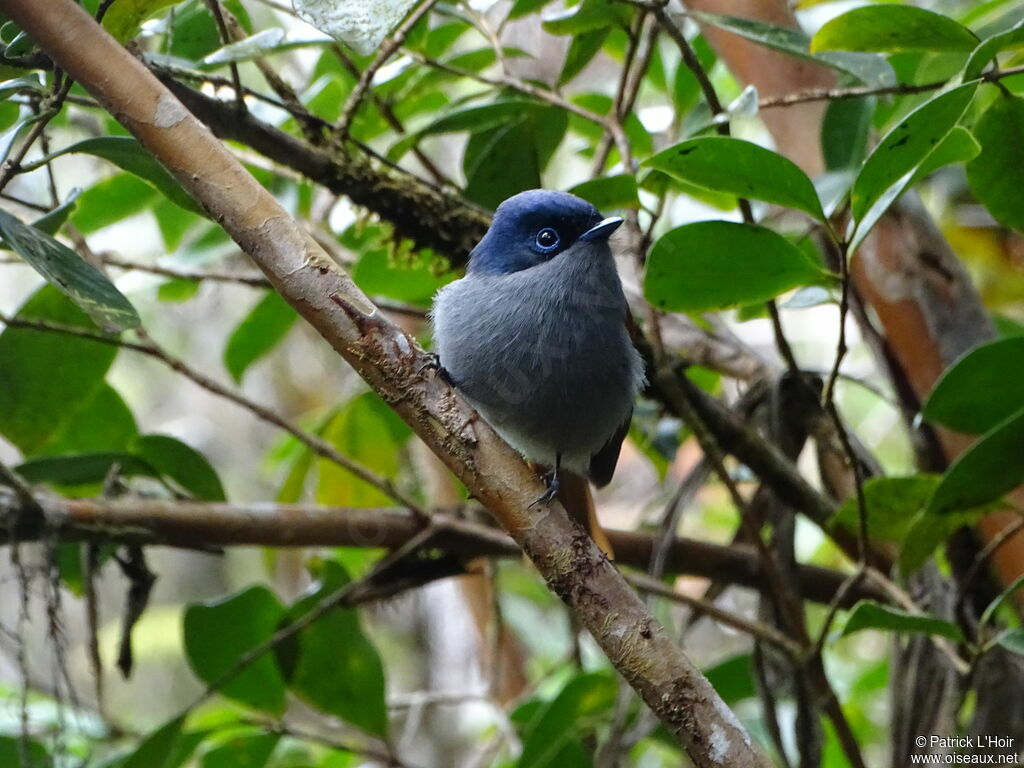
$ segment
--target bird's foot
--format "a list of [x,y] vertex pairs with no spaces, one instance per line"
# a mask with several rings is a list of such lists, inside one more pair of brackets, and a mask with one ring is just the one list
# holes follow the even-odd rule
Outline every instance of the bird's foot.
[[549,504],[557,495],[560,488],[560,479],[559,470],[556,469],[544,476],[544,480],[546,487],[545,492],[529,505],[529,509],[537,506]]
[[427,371],[433,372],[450,386],[454,386],[454,383],[449,373],[441,363],[439,354],[432,352],[425,353],[427,359],[418,369],[419,374],[422,375]]

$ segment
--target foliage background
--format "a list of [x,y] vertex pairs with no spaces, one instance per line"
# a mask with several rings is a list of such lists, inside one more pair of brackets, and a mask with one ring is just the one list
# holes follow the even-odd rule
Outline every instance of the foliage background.
[[[1020,203],[1010,179],[1022,168],[1015,64],[1023,9],[1017,3],[945,4],[910,24],[891,3],[877,17],[841,17],[848,4],[806,3],[798,18],[816,36],[811,46],[760,26],[746,34],[809,58],[811,49],[861,48],[832,60],[842,87],[896,91],[859,99],[829,98],[821,144],[831,174],[813,190],[798,170],[740,144],[713,144],[712,112],[673,35],[642,7],[591,0],[564,9],[521,1],[489,7],[422,5],[388,56],[360,57],[327,41],[273,3],[175,4],[116,1],[104,9],[106,28],[135,45],[157,71],[231,103],[235,79],[247,85],[247,112],[316,146],[339,144],[353,156],[394,163],[486,210],[521,188],[573,189],[608,212],[640,210],[621,267],[648,332],[655,316],[638,299],[682,314],[660,316],[666,347],[702,364],[689,376],[734,406],[783,371],[767,300],[779,296],[786,339],[803,368],[830,382],[839,328],[840,283],[814,266],[830,255],[819,204],[852,185],[856,220],[909,180],[972,276],[1005,341],[969,363],[931,406],[933,421],[987,436],[967,466],[934,480],[901,419],[904,404],[851,322],[842,377],[834,380],[837,409],[889,481],[868,484],[865,501],[872,538],[891,541],[904,577],[923,566],[947,597],[965,582],[941,544],[1021,480],[1020,380],[1004,374],[1020,361]],[[128,682],[116,673],[127,573],[142,558],[131,548],[83,545],[45,541],[13,549],[3,597],[4,749],[9,761],[101,765],[532,765],[676,765],[681,756],[523,563],[497,560],[480,576],[438,583],[377,605],[334,612],[195,706],[196,698],[246,651],[346,579],[365,575],[382,553],[378,548],[228,550],[223,556],[146,548],[148,567],[160,577],[133,635],[136,671]],[[258,278],[222,230],[195,210],[172,181],[125,134],[83,91],[32,65],[32,45],[9,24],[0,31],[5,48],[3,209],[24,223],[56,210],[45,229],[105,270],[141,317],[147,336],[123,335],[160,348],[143,354],[57,333],[52,326],[96,327],[24,262],[16,223],[0,222],[12,251],[1,268],[0,308],[9,321],[43,321],[50,331],[8,325],[0,339],[0,457],[26,480],[71,498],[92,496],[306,503],[352,507],[457,505],[460,493],[396,418]],[[1023,644],[1006,583],[982,592],[985,620],[926,601],[931,623],[867,606],[833,620],[824,606],[807,605],[807,629],[824,639],[824,662],[847,728],[868,765],[889,759],[893,722],[908,716],[890,636],[951,638],[964,665]],[[240,143],[246,165],[385,308],[428,343],[422,312],[465,254],[401,239],[403,221],[389,222]],[[744,634],[690,616],[671,600],[652,599],[652,609],[672,627],[759,741],[806,764],[845,765],[853,759],[831,716],[820,719],[794,671]],[[728,545],[738,529],[737,510],[720,480],[690,493],[699,451],[691,433],[655,398],[643,400],[617,482],[600,496],[603,519],[613,527],[655,531],[681,497],[687,503],[675,532]],[[720,63],[692,20],[677,19],[710,77],[734,137],[770,145],[756,98]],[[261,403],[391,483],[366,484],[254,416],[249,403]],[[850,573],[851,563],[821,530],[801,519],[790,536],[798,559]],[[864,162],[876,141],[916,108],[928,109],[894,150],[903,161]],[[977,706],[966,682],[935,733],[977,728]],[[955,103],[937,87],[982,70],[997,52],[1004,71]],[[736,194],[770,202],[750,209],[767,230],[682,227],[704,219],[740,220]],[[747,591],[731,589],[718,600],[729,613],[777,622]],[[206,375],[247,400],[237,409],[194,382]],[[96,646],[106,671],[99,686],[90,656],[89,605],[97,606]],[[756,480],[744,466],[730,465],[736,486],[752,503]],[[769,236],[783,275],[751,263],[765,248]],[[700,136],[698,156],[659,151]],[[704,581],[668,579],[683,594],[704,594]],[[819,473],[809,452],[798,465],[811,478]],[[855,522],[858,505],[848,503],[839,516]],[[165,364],[184,360],[192,380]]]

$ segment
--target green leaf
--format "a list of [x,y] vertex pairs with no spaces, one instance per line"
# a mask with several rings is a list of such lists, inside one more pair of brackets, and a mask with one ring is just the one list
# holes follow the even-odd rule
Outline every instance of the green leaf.
[[0,735],[0,764],[6,768],[50,768],[55,763],[43,744],[35,739],[28,739],[28,764],[24,764],[21,759],[22,753],[22,744],[19,736]]
[[997,501],[1003,495],[1024,482],[1024,407],[987,432],[955,461],[946,471],[929,504],[929,513],[936,514],[967,510]]
[[557,696],[540,711],[523,737],[523,749],[516,768],[555,768],[562,765],[558,755],[571,739],[590,726],[595,718],[607,714],[615,704],[616,686],[614,679],[607,673],[596,672],[581,674],[569,681]]
[[977,83],[970,83],[952,89],[926,102],[904,118],[885,135],[869,156],[857,177],[851,191],[851,205],[856,227],[856,243],[860,243],[884,212],[912,181],[916,172],[954,127],[969,105],[977,88]]
[[[187,659],[194,673],[207,684],[214,682],[234,667],[241,657],[270,638],[280,625],[285,613],[280,601],[266,587],[254,586],[216,602],[189,605],[184,614],[184,645]],[[245,705],[279,715],[284,711],[286,686],[271,652],[263,655],[219,689],[221,694]]]
[[102,24],[107,31],[120,42],[125,42],[137,35],[143,22],[164,8],[174,4],[180,0],[118,0],[110,5],[102,20]]
[[95,392],[92,398],[75,411],[73,417],[46,443],[45,452],[49,455],[55,455],[99,451],[125,451],[139,432],[131,410],[117,391],[104,382]]
[[[0,337],[0,432],[27,457],[35,454],[60,435],[104,385],[104,376],[119,351],[114,346],[58,333],[24,328],[6,328]],[[82,311],[55,288],[47,285],[34,294],[16,314],[19,319],[44,321],[67,326],[96,330]]]
[[149,209],[155,200],[162,200],[152,186],[132,174],[120,173],[88,188],[80,196],[69,220],[84,234],[90,234],[110,225],[121,221],[133,215]]
[[813,184],[803,171],[791,161],[781,155],[751,142],[733,138],[716,136],[692,139],[681,142],[648,159],[644,164],[673,176],[683,181],[715,191],[726,192],[742,197],[757,199],[803,211],[820,220],[825,218]]
[[1020,628],[1008,629],[999,634],[995,641],[999,645],[1007,650],[1017,654],[1024,655],[1024,629]]
[[577,35],[573,38],[566,56],[557,84],[560,87],[570,82],[592,61],[594,57],[601,49],[610,31],[609,27],[605,27]]
[[704,671],[705,676],[725,703],[731,706],[742,700],[752,698],[757,695],[757,689],[754,682],[753,671],[753,659],[751,653],[742,653],[720,662]]
[[902,633],[928,634],[945,637],[958,642],[963,640],[962,632],[955,624],[939,617],[930,615],[915,615],[869,600],[861,600],[851,610],[840,635],[844,637],[865,629],[887,630]]
[[173,480],[195,498],[207,501],[225,501],[225,494],[217,473],[206,458],[200,453],[186,444],[172,437],[156,434],[139,436],[132,445],[133,452],[163,475]]
[[29,264],[49,282],[57,287],[72,299],[99,325],[110,331],[138,326],[140,320],[132,305],[102,273],[69,248],[45,233],[22,222],[5,211],[0,210],[0,233],[11,247]]
[[206,55],[201,61],[202,69],[210,69],[227,64],[251,60],[272,53],[309,45],[323,45],[329,41],[325,38],[309,40],[288,41],[285,30],[278,27],[262,30],[251,36],[224,46]]
[[[939,482],[938,475],[916,475],[908,477],[870,477],[863,486],[868,522],[868,528],[871,538],[903,543],[916,518],[926,507],[930,498]],[[857,499],[847,499],[833,519],[832,525],[856,531],[859,525],[859,512]]]
[[[384,476],[392,477],[398,473],[401,464],[400,447],[411,436],[411,429],[374,393],[365,393],[355,398],[337,413],[324,430],[323,436],[343,454]],[[324,459],[318,459],[318,482],[315,499],[321,504],[340,506],[386,506],[394,501],[374,487],[355,477],[346,470]]]
[[649,256],[644,283],[644,295],[657,307],[671,311],[700,312],[720,309],[770,299],[787,290],[804,284],[820,282],[824,273],[802,251],[780,235],[765,227],[721,221],[704,221],[682,226],[668,232],[656,242]]
[[568,191],[573,194],[586,200],[600,210],[605,212],[617,209],[636,209],[639,205],[639,199],[636,178],[631,174],[621,174],[612,176],[593,179],[576,185]]
[[958,529],[972,524],[985,514],[985,508],[968,512],[958,512],[935,514],[925,508],[914,520],[906,535],[899,553],[898,562],[899,571],[904,575],[914,574],[931,557],[939,545],[944,543]]
[[200,762],[201,768],[264,768],[281,738],[279,734],[247,729],[240,732],[233,733],[223,742],[205,752]]
[[776,26],[739,17],[691,11],[690,15],[699,21],[734,33],[749,40],[790,55],[824,65],[853,76],[867,85],[883,87],[896,85],[896,77],[891,65],[880,55],[842,51],[826,51],[813,54],[810,49],[811,40],[802,30]]
[[197,214],[203,214],[202,209],[185,191],[171,174],[154,158],[152,154],[133,138],[120,136],[103,136],[84,140],[68,146],[41,159],[37,165],[67,154],[87,154],[102,158],[145,181],[181,208]]
[[632,14],[632,9],[625,5],[614,0],[583,0],[583,2],[543,21],[542,26],[545,31],[554,35],[571,35],[576,36],[599,29],[605,29],[615,26],[627,25]]
[[1021,193],[1019,179],[1024,177],[1024,144],[1019,140],[1024,133],[1024,99],[1015,98],[997,98],[979,119],[975,127],[975,135],[982,147],[980,154],[967,165],[967,177],[970,188],[998,222],[1024,232],[1024,197]]
[[1024,46],[1024,21],[1020,21],[1009,29],[984,40],[972,53],[964,69],[963,81],[975,79],[981,74],[986,66],[999,53],[1003,51]]
[[1024,359],[1024,337],[1013,337],[994,341],[971,350],[956,361],[940,378],[923,407],[922,414],[928,420],[940,423],[958,431],[973,434],[983,433],[1019,410],[1024,402],[1024,377],[1007,374],[1018,368]]
[[27,481],[37,483],[48,483],[63,486],[80,486],[101,483],[116,464],[120,474],[127,477],[140,475],[154,477],[158,476],[156,470],[131,453],[107,451],[109,452],[88,452],[60,455],[50,455],[32,459],[23,463],[16,468]]
[[118,768],[169,768],[175,764],[173,758],[178,754],[179,744],[182,740],[182,731],[186,717],[182,715],[171,720],[147,736]]
[[990,623],[998,610],[1017,590],[1024,586],[1024,574],[1019,576],[995,598],[986,607],[979,620],[979,625],[985,625]]
[[294,309],[274,290],[269,290],[232,332],[224,351],[224,364],[234,380],[240,383],[245,372],[252,364],[270,352],[278,343],[282,341],[298,317]]
[[[369,733],[383,737],[387,735],[388,723],[385,696],[386,687],[383,666],[375,647],[362,632],[356,608],[338,607],[327,613],[299,634],[296,645],[283,649],[280,656],[290,690],[312,707],[350,723]],[[286,621],[293,622],[313,609],[323,600],[346,585],[350,580],[344,568],[336,561],[324,561],[319,576],[320,582],[316,589],[289,609]]]
[[422,306],[429,306],[431,299],[441,287],[455,277],[450,272],[440,273],[437,268],[438,258],[432,254],[423,251],[393,256],[386,247],[373,247],[361,250],[362,254],[352,270],[352,278],[361,289],[371,296],[381,296]]
[[536,12],[552,1],[550,0],[514,0],[507,17],[510,20],[514,20]]
[[842,99],[829,103],[822,122],[821,140],[826,168],[831,171],[840,171],[852,168],[858,168],[863,161],[867,150],[867,141],[870,133],[872,117],[875,109],[875,100],[871,97]]
[[884,4],[856,8],[828,21],[812,38],[810,50],[815,53],[825,50],[868,51],[891,52],[911,50],[950,51],[972,51],[980,42],[973,32],[947,16],[910,5]]

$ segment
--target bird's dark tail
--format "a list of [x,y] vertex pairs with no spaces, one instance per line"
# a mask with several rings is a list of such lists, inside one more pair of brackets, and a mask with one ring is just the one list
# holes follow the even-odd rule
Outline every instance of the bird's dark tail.
[[583,527],[609,559],[614,559],[614,551],[606,534],[600,525],[596,513],[596,509],[588,480],[584,477],[562,469],[560,476],[560,486],[557,496],[569,515]]

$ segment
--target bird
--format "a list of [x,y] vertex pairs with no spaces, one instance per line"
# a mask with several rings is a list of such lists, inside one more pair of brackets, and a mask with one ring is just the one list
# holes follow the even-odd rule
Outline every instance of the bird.
[[597,520],[587,479],[599,488],[610,483],[631,420],[634,401],[645,383],[643,360],[630,339],[628,307],[608,238],[623,223],[621,217],[603,217],[592,204],[567,192],[537,189],[518,193],[498,205],[487,233],[471,251],[465,276],[442,287],[436,295],[431,313],[438,369],[484,420],[541,474],[547,489],[533,504],[548,504],[555,496],[610,557],[612,548]]

